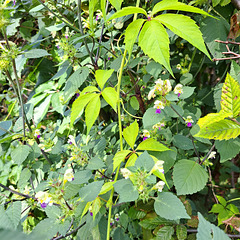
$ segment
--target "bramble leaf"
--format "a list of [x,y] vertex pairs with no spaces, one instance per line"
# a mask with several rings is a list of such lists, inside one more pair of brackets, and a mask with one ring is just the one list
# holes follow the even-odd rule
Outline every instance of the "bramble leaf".
[[222,88],[221,103],[221,108],[222,110],[227,112],[231,112],[231,113],[230,117],[233,118],[237,117],[239,115],[240,109],[240,87],[237,81],[232,78],[228,73]]
[[126,141],[131,148],[134,149],[134,145],[138,134],[139,128],[137,121],[135,120],[130,126],[126,127],[123,131],[123,136]]
[[113,108],[116,113],[117,111],[117,102],[118,98],[117,93],[114,88],[110,87],[106,87],[108,88],[104,88],[103,92],[102,90],[102,95],[106,102]]
[[204,188],[206,184],[208,179],[208,175],[204,169],[197,163],[195,161],[187,160],[181,160],[174,166],[173,175],[173,180],[177,191],[177,195],[183,195],[196,193]]
[[103,89],[104,85],[106,82],[111,76],[114,71],[115,70],[112,69],[108,70],[97,70],[95,74],[95,77],[98,84],[101,89]]

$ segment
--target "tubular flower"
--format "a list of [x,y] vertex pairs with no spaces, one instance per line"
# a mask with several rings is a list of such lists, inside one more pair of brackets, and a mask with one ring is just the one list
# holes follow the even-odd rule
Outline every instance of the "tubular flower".
[[34,132],[34,136],[38,138],[38,140],[41,136],[41,133],[39,129],[36,129]]
[[155,88],[151,90],[150,91],[148,95],[148,100],[152,99],[150,98],[155,98],[156,97],[155,92]]
[[161,113],[161,109],[165,109],[163,108],[165,107],[163,102],[159,100],[156,100],[154,103],[154,108],[156,108],[155,114],[156,113],[160,114]]
[[162,192],[163,188],[164,188],[165,182],[161,181],[159,181],[154,187],[156,190],[157,188],[159,192]]
[[178,95],[178,98],[183,92],[183,88],[182,90],[183,85],[181,84],[177,84],[174,89],[174,93]]
[[215,160],[216,151],[212,151],[208,157],[208,159],[210,159],[214,158]]
[[143,130],[143,135],[142,133],[143,140],[145,140],[149,138],[150,138],[150,134],[148,130]]
[[68,180],[70,182],[74,180],[73,170],[70,168],[66,170],[64,176],[64,182],[65,184]]
[[125,179],[127,179],[132,175],[131,170],[130,172],[127,168],[123,168],[119,171],[121,171],[121,173]]
[[51,198],[49,193],[41,191],[40,191],[38,192],[37,192],[35,196],[38,200],[38,203],[40,203],[40,205],[42,208],[46,208],[49,205],[50,206],[54,205],[53,204],[52,198]]
[[151,171],[150,170],[151,173],[155,171],[158,171],[164,174],[164,168],[163,167],[164,161],[160,160],[158,160],[155,164]]
[[187,127],[192,127],[192,123],[195,121],[193,121],[191,116],[187,116],[187,117],[188,118],[184,119],[186,124],[187,124]]

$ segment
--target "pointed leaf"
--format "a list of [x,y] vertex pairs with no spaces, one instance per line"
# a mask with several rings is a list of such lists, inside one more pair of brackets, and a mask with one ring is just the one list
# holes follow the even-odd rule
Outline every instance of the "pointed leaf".
[[204,53],[211,59],[211,58],[205,46],[203,38],[198,26],[196,24],[194,20],[193,20],[189,17],[179,14],[163,14],[155,18],[156,19],[158,20],[173,32],[182,38],[186,40],[194,46]]
[[101,89],[103,89],[104,85],[106,82],[111,76],[114,71],[113,69],[109,70],[97,70],[95,74],[95,77],[98,84]]
[[138,7],[134,7],[128,6],[130,7],[125,7],[113,14],[108,20],[109,21],[113,19],[122,17],[128,15],[134,14],[137,13],[141,13],[145,15],[147,18],[147,12],[143,9]]
[[100,201],[99,197],[98,197],[93,201],[92,206],[93,219],[95,219],[95,218],[101,207],[101,199]]
[[138,156],[136,156],[138,155],[134,153],[132,154],[131,155],[127,161],[125,167],[127,167],[134,166]]
[[19,145],[18,147],[11,152],[11,157],[15,164],[21,165],[26,159],[28,156],[31,150],[31,148],[27,145]]
[[18,225],[19,225],[19,224],[21,217],[22,203],[19,201],[15,202],[13,202],[9,207],[6,212],[7,215],[11,221],[14,227],[14,230],[16,230]]
[[[120,10],[122,2],[124,1],[122,0],[110,0],[111,5],[115,7],[117,10]],[[105,12],[105,9],[104,10]]]
[[103,183],[105,184],[103,185],[99,194],[100,195],[104,194],[111,190],[113,187],[114,182],[105,182],[107,183]]
[[138,135],[139,127],[137,121],[135,120],[130,126],[126,127],[123,131],[123,136],[126,141],[131,148],[134,149],[134,145],[137,137]]
[[131,54],[133,46],[136,40],[140,30],[145,20],[143,19],[138,19],[129,24],[126,30],[125,35],[125,39],[124,41],[125,45],[125,49],[129,52],[127,53]]
[[195,161],[187,160],[181,160],[174,166],[173,175],[173,180],[177,191],[177,195],[183,195],[196,193],[204,188],[206,184],[208,179],[208,175],[204,169],[197,163]]
[[116,153],[113,159],[113,171],[115,171],[115,170],[125,159],[128,154],[132,152],[129,150],[123,150],[121,151]]
[[199,137],[211,139],[220,140],[227,140],[229,139],[238,137],[240,134],[240,125],[230,120],[225,119],[220,121],[219,121],[200,128],[200,131],[193,137]]
[[71,125],[75,124],[74,123],[74,122],[79,115],[82,111],[84,108],[95,95],[92,93],[89,93],[82,95],[79,97],[73,102],[71,114]]
[[206,12],[198,8],[191,6],[185,4],[177,1],[178,0],[174,0],[168,1],[170,0],[163,0],[155,5],[153,9],[151,14],[153,15],[160,11],[169,10],[185,11],[190,12],[198,13],[204,15],[211,16]]
[[155,151],[164,151],[171,150],[165,146],[164,145],[160,143],[156,140],[152,138],[148,138],[150,139],[147,139],[141,142],[138,146],[136,150],[140,150]]
[[87,106],[85,110],[85,119],[87,127],[87,135],[90,132],[91,128],[96,120],[99,114],[101,105],[100,98],[99,94],[93,93],[91,93],[95,95],[94,96],[90,101]]
[[232,78],[228,73],[227,76],[223,85],[222,89],[221,102],[221,106],[222,110],[227,112],[231,112],[231,118],[234,118],[238,116],[240,111],[240,87],[237,81]]
[[161,217],[171,220],[177,220],[182,218],[189,219],[190,219],[189,215],[187,213],[185,208],[183,204],[173,193],[167,192],[163,192],[159,194],[159,195],[155,200],[154,204],[154,208],[157,214]]
[[158,21],[153,19],[154,20],[148,21],[146,22],[143,27],[140,33],[139,38],[139,44],[145,54],[152,58],[157,62],[161,64],[173,75],[173,73],[170,66],[169,53],[169,38],[167,33],[165,29],[162,24]]
[[24,188],[27,184],[31,176],[32,175],[30,170],[28,168],[24,168],[21,172],[20,177],[18,183],[18,188]]
[[87,185],[81,188],[79,192],[79,195],[81,199],[87,202],[91,202],[91,201],[95,200],[100,192],[102,186],[104,182],[105,181],[96,181],[98,182],[94,182],[90,183]]
[[114,88],[110,87],[106,87],[108,88],[104,88],[103,92],[102,90],[102,95],[106,102],[113,108],[116,113],[117,111],[117,102],[118,98],[117,93]]

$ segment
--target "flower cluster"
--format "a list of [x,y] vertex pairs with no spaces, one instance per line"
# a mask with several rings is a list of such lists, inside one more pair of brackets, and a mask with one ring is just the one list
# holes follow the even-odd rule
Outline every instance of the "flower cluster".
[[132,176],[132,172],[130,171],[126,168],[123,168],[119,171],[121,171],[121,173],[125,179],[131,178],[129,177]]
[[153,98],[157,95],[164,96],[168,94],[172,89],[172,87],[170,82],[167,78],[167,80],[163,80],[159,79],[155,82],[155,85],[153,89],[149,92],[148,97],[149,101],[152,97]]
[[178,95],[179,98],[180,96],[183,92],[183,85],[181,84],[177,84],[174,89],[174,93]]
[[145,140],[149,138],[150,138],[150,134],[148,130],[143,130],[143,135],[142,133],[143,140]]
[[192,127],[192,123],[195,121],[193,121],[191,116],[187,116],[186,120],[184,117],[185,122],[187,125],[187,127]]
[[42,208],[46,208],[48,205],[51,206],[53,205],[53,203],[51,195],[49,193],[41,191],[40,191],[36,193],[35,197],[37,198],[38,202]]
[[70,168],[66,170],[64,176],[64,182],[65,184],[68,180],[70,182],[74,180],[74,177],[72,168]]
[[37,137],[39,139],[41,137],[41,133],[39,129],[36,129],[34,132],[34,137]]
[[165,182],[163,181],[158,181],[157,184],[152,188],[158,190],[159,192],[163,192],[162,191],[165,185]]
[[165,127],[165,122],[163,121],[160,122],[152,126],[154,127],[151,128],[161,130],[161,128]]

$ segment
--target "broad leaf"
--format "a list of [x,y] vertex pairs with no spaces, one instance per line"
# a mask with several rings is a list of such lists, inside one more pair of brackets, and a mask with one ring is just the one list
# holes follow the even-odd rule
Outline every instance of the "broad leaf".
[[101,199],[100,201],[99,197],[98,197],[93,201],[92,206],[93,219],[95,219],[96,215],[99,211],[101,207]]
[[183,3],[176,1],[178,0],[174,0],[168,1],[170,0],[163,0],[155,5],[152,11],[152,16],[158,12],[160,11],[169,10],[185,11],[190,12],[198,13],[204,15],[211,16],[206,12],[202,10],[192,6],[187,5]]
[[171,226],[164,226],[160,228],[157,232],[157,239],[166,240],[172,239],[172,235],[174,234],[174,228]]
[[117,102],[118,98],[117,93],[114,88],[110,87],[106,87],[108,88],[104,88],[103,92],[102,90],[102,95],[106,102],[113,108],[116,113],[117,111]]
[[11,157],[15,164],[21,165],[26,159],[28,156],[31,150],[31,148],[29,146],[25,145],[19,145],[18,147],[11,152]]
[[134,166],[138,156],[136,156],[138,155],[134,153],[132,154],[131,155],[128,159],[125,166],[126,167]]
[[[118,10],[120,10],[122,2],[124,1],[122,0],[110,0],[111,5],[113,6]],[[105,13],[105,8],[104,11]]]
[[97,5],[99,1],[97,0],[90,0],[89,3],[89,22],[90,30],[93,31],[94,31],[94,18],[93,20],[94,13],[97,7]]
[[119,18],[124,16],[133,14],[137,13],[141,13],[145,15],[147,18],[147,13],[144,9],[137,7],[125,7],[123,8],[112,15],[108,20],[109,21],[115,18]]
[[155,151],[164,151],[171,150],[165,146],[164,145],[160,143],[156,140],[152,138],[148,138],[150,139],[147,139],[141,142],[138,146],[136,150],[140,150]]
[[232,78],[228,73],[227,76],[223,85],[222,89],[221,102],[221,106],[222,110],[227,112],[231,112],[231,113],[230,117],[233,118],[237,117],[239,115],[240,109],[240,87],[237,81]]
[[146,22],[143,27],[140,33],[139,38],[139,44],[145,54],[152,58],[157,62],[161,64],[173,75],[173,73],[170,66],[169,53],[170,49],[169,48],[169,38],[167,33],[165,29],[161,23],[157,20],[152,19],[154,20],[148,21]]
[[101,89],[103,89],[104,85],[106,82],[111,76],[114,71],[113,69],[109,70],[97,70],[95,74],[95,77],[98,84]]
[[42,49],[31,49],[33,50],[29,50],[29,51],[24,53],[25,57],[28,58],[38,58],[50,55],[46,50]]
[[129,52],[127,53],[131,54],[133,46],[136,40],[140,30],[145,20],[143,19],[138,19],[129,24],[126,30],[125,35],[125,39],[124,41],[125,45],[125,49]]
[[210,58],[211,58],[205,46],[203,38],[198,26],[196,24],[194,20],[193,20],[189,17],[179,14],[163,14],[154,18],[158,20],[173,32],[182,38],[186,40],[205,54]]
[[4,121],[0,122],[0,136],[1,136],[7,133],[8,131],[12,126],[12,121],[10,120],[6,121]]
[[230,238],[225,234],[223,230],[216,226],[210,223],[206,220],[204,218],[201,214],[201,213],[198,212],[198,217],[199,221],[197,235],[197,240],[207,240],[205,239],[214,240],[230,240]]
[[64,92],[63,97],[64,95],[64,101],[66,101],[70,99],[75,93],[78,89],[83,83],[85,81],[89,74],[89,71],[87,67],[82,67],[76,71],[70,76],[66,82],[65,89],[64,87]]
[[96,181],[98,182],[93,182],[87,185],[80,189],[79,194],[80,198],[85,201],[88,202],[90,202],[96,199],[96,198],[100,192],[102,186],[104,182],[105,181]]
[[197,163],[195,161],[187,160],[181,160],[174,166],[173,175],[173,180],[177,191],[177,195],[183,195],[196,193],[204,188],[206,184],[208,179],[208,175],[204,169]]
[[123,150],[121,151],[116,153],[113,159],[113,171],[115,171],[115,170],[125,159],[128,154],[132,152],[129,150]]
[[101,105],[100,98],[99,94],[92,93],[95,95],[90,101],[87,106],[85,110],[85,119],[87,127],[87,135],[90,132],[91,128],[96,120],[99,114]]
[[113,187],[114,182],[105,182],[107,183],[103,183],[105,184],[103,185],[99,194],[100,195],[104,194],[111,190]]
[[134,145],[137,137],[138,135],[139,127],[137,121],[135,120],[130,126],[126,127],[123,131],[123,136],[126,141],[131,148],[134,149]]
[[14,227],[14,230],[16,230],[21,218],[22,204],[22,203],[18,201],[16,202],[11,203],[11,204],[6,211],[7,216],[8,216],[12,223]]
[[157,214],[161,217],[171,220],[177,220],[182,218],[189,219],[190,219],[189,215],[187,213],[185,208],[183,204],[173,193],[167,192],[163,192],[159,194],[159,195],[155,200],[154,204],[154,208]]
[[91,93],[87,93],[87,94],[82,95],[75,100],[72,106],[71,117],[71,124],[72,126],[74,122],[79,115],[82,111],[84,108],[95,95],[96,94]]
[[219,121],[200,128],[200,131],[195,135],[193,136],[198,137],[219,140],[227,140],[229,139],[238,137],[240,134],[240,125],[230,120],[225,119],[220,121]]
[[28,168],[24,168],[21,172],[20,177],[18,183],[18,188],[22,188],[23,189],[27,184],[31,176],[32,175],[30,170]]

